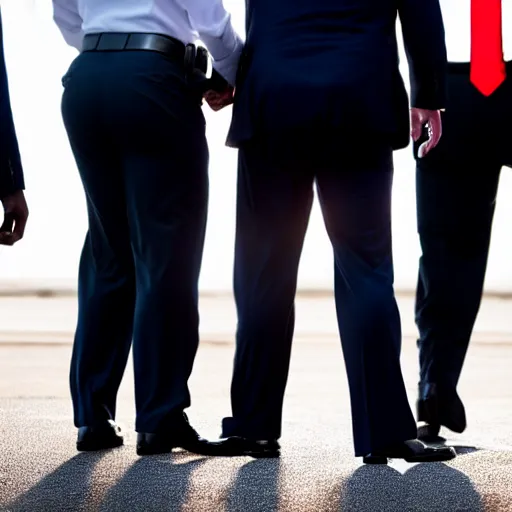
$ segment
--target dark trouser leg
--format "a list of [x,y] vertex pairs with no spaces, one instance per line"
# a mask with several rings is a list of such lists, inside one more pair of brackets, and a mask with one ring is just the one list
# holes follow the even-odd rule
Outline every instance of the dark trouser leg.
[[234,371],[231,389],[232,417],[223,421],[223,437],[237,435],[255,439],[278,439],[281,434],[281,425],[283,398],[287,381],[294,324],[294,303],[298,267],[313,197],[313,175],[292,164],[283,169],[266,160],[255,145],[239,151],[236,243],[235,252],[234,287],[238,316]]
[[116,156],[105,142],[105,135],[101,129],[101,123],[85,114],[81,95],[73,87],[63,95],[63,117],[83,183],[87,198],[89,229],[82,253],[79,272],[78,298],[79,304],[78,321],[72,357],[70,380],[76,427],[93,426],[115,416],[116,396],[125,368],[131,344],[135,291],[134,273],[124,195],[122,188],[122,169]]
[[[137,105],[131,113],[136,119],[126,137],[124,168],[126,179],[126,192],[136,271],[137,295],[134,329],[134,359],[137,415],[136,432],[152,433],[170,431],[183,423],[183,410],[191,405],[188,384],[199,342],[198,284],[206,225],[208,196],[208,150],[205,137],[204,120],[199,105],[172,88],[171,81],[163,91],[149,82],[135,82]],[[181,118],[154,103],[167,105],[169,95],[180,103]]]
[[[134,356],[138,431],[151,432],[171,427],[175,420],[183,424],[183,409],[191,403],[187,385],[198,343],[197,284],[201,260],[206,219],[208,186],[207,173],[208,155],[199,95],[186,84],[183,67],[154,52],[94,52],[81,54],[74,62],[65,78],[64,117],[91,207],[90,245],[94,258],[89,260],[87,245],[82,262],[81,325],[84,332],[78,329],[77,356],[81,363],[74,373],[87,396],[109,395],[124,368],[133,326]],[[118,365],[113,370],[109,364],[112,359]],[[134,304],[134,284],[135,280],[137,297]]]
[[417,162],[417,193],[418,227],[422,249],[422,256],[420,260],[416,307],[416,320],[419,331],[420,385],[436,383],[441,406],[444,402],[447,407],[456,396],[456,388],[461,372],[474,324],[480,305],[486,269],[491,231],[500,169],[498,165],[485,166],[477,162],[458,163],[458,167],[465,172],[457,172],[453,162],[437,159],[430,164],[428,159]]
[[496,195],[501,166],[502,153],[499,142],[509,124],[505,121],[508,102],[507,88],[502,88],[489,98],[482,96],[472,85],[467,74],[451,67],[448,77],[448,93],[449,103],[443,116],[443,135],[438,145],[427,157],[417,160],[417,215],[422,254],[420,261],[416,305],[416,321],[419,331],[420,383],[418,407],[418,419],[437,427],[440,423],[457,432],[464,431],[466,424],[464,408],[457,394],[456,389],[476,317],[479,309],[485,275]]
[[335,292],[338,321],[348,376],[351,398],[355,455],[359,456],[416,437],[416,426],[408,401],[400,365],[401,335],[400,319],[394,294],[391,230],[391,195],[393,174],[391,149],[385,148],[372,153],[344,160],[343,168],[325,169],[318,173],[317,186],[327,229],[334,249],[335,261]]

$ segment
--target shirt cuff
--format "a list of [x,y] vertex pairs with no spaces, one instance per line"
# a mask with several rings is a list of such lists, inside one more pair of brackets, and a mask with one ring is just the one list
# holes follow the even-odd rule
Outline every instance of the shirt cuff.
[[226,79],[233,87],[235,84],[238,66],[244,44],[241,38],[234,30],[230,22],[224,32],[221,37],[215,37],[205,34],[200,34],[200,37],[206,46],[213,60],[213,68]]
[[0,177],[0,199],[7,197],[20,190],[25,190],[25,185],[22,166],[20,161],[17,158],[14,163],[9,159],[6,163],[6,168]]
[[239,63],[243,47],[243,44],[240,40],[240,43],[232,53],[227,57],[221,60],[213,61],[213,66],[216,71],[224,77],[231,86],[235,86]]

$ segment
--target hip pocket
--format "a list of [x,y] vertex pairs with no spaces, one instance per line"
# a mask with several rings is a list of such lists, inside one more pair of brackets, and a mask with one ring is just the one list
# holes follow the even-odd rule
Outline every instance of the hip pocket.
[[81,56],[82,55],[79,55],[73,60],[68,69],[68,70],[64,75],[61,80],[61,84],[65,89],[69,84],[76,68],[78,62]]

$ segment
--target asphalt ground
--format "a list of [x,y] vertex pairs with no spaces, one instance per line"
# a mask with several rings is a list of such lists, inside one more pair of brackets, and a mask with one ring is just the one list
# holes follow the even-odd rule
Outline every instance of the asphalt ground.
[[[0,298],[0,511],[188,511],[201,512],[298,511],[512,511],[512,301],[493,299],[485,300],[460,384],[460,393],[466,405],[469,427],[462,436],[447,436],[460,455],[450,463],[410,464],[395,460],[388,466],[365,466],[353,456],[348,389],[331,298],[306,296],[297,300],[297,331],[285,404],[281,459],[255,460],[249,458],[215,459],[180,452],[170,455],[140,458],[135,453],[133,376],[130,364],[120,391],[118,420],[126,432],[126,446],[107,452],[79,455],[75,450],[76,431],[73,426],[68,386],[68,369],[76,310],[75,298],[48,299]],[[234,309],[230,297],[209,297],[202,300],[202,341],[190,383],[193,401],[188,417],[201,434],[213,438],[219,435],[221,417],[229,413],[229,388],[233,354]],[[415,399],[417,363],[411,296],[399,297],[404,326],[403,369],[412,405]]]

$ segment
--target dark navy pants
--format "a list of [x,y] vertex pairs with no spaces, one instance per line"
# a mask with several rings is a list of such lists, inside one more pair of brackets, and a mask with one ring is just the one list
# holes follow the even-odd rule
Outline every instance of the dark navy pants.
[[335,298],[340,332],[351,394],[353,429],[356,457],[393,443],[416,437],[416,426],[407,398],[400,366],[401,334],[400,318],[394,295],[391,228],[392,152],[390,148],[340,147],[336,158],[318,161],[313,158],[286,159],[278,162],[253,143],[239,151],[237,223],[234,284],[238,318],[237,343],[231,392],[232,416],[223,420],[223,436],[238,435],[256,439],[278,439],[281,435],[282,406],[287,380],[294,325],[294,299],[296,291],[298,266],[313,199],[313,186],[316,185],[327,229],[334,251]]
[[62,81],[65,88],[62,104],[63,118],[85,191],[88,212],[89,228],[82,254],[79,273],[79,310],[70,377],[76,427],[92,425],[115,416],[116,397],[133,340],[137,415],[136,431],[153,432],[171,427],[191,401],[187,384],[198,345],[198,282],[206,224],[208,193],[208,153],[200,95],[188,86],[182,67],[159,54],[150,52],[96,52],[79,55]]
[[422,249],[419,267],[416,308],[416,319],[419,331],[420,384],[436,383],[441,403],[449,406],[455,395],[475,321],[479,310],[485,278],[497,191],[502,166],[512,166],[512,128],[509,121],[512,116],[512,66],[509,62],[507,71],[509,77],[493,95],[484,98],[469,81],[469,65],[450,65],[448,81],[448,104],[443,116],[443,135],[439,144],[426,158],[417,160],[417,202],[418,228]]

